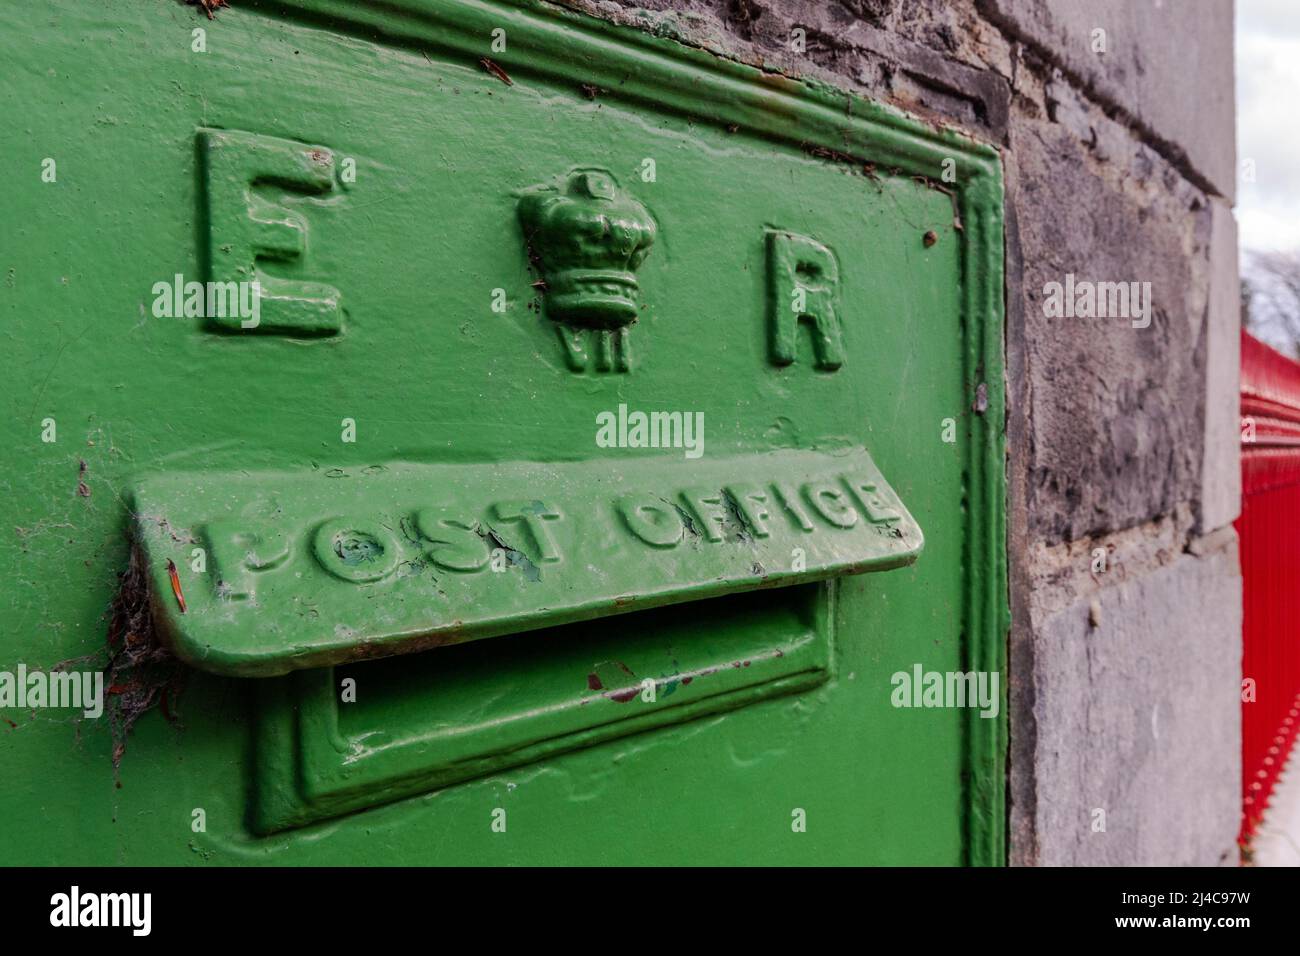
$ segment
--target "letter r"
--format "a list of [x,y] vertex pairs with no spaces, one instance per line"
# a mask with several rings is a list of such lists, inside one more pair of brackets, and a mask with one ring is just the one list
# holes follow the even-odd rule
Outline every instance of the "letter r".
[[[801,322],[810,325],[816,367],[825,370],[837,370],[844,362],[841,325],[838,313],[839,277],[837,261],[829,248],[809,237],[788,232],[768,230],[767,240],[770,322],[770,357],[773,364],[788,365],[795,361],[797,332]],[[802,306],[796,311],[791,304],[796,302]]]

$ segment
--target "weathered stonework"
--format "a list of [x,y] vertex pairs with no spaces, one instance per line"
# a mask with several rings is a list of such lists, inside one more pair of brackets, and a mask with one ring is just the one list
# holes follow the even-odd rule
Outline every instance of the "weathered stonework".
[[[1007,35],[1033,48],[1108,112],[1134,128],[1136,137],[1158,146],[1179,165],[1181,173],[1204,189],[1233,199],[1235,192],[1235,134],[1222,126],[1223,118],[1233,116],[1232,4],[1223,0],[1065,0],[978,0],[979,11]],[[1107,49],[1103,56],[1093,52],[1100,43]]]
[[1240,658],[1231,647],[1207,647],[1207,637],[1241,632],[1241,595],[1235,538],[1229,537],[1218,550],[1200,557],[1184,553],[1157,570],[1082,598],[1038,622],[1034,680],[1037,701],[1036,796],[1028,823],[1038,852],[1022,861],[1054,865],[1213,865],[1235,862],[1235,838],[1240,810],[1239,764],[1230,759],[1240,748]]
[[[1235,233],[1230,208],[1235,168],[1231,0],[1054,2],[1014,0],[563,0],[566,6],[772,70],[823,81],[968,132],[1003,149],[1007,191],[1007,337],[1011,607],[1011,861],[1017,863],[1220,863],[1234,858],[1239,776],[1240,586],[1232,521],[1238,510]],[[1071,273],[1079,280],[1150,282],[1150,326],[1138,329],[1128,318],[1068,319],[1044,314],[1044,286]],[[1114,558],[1106,572],[1094,574],[1090,560],[1099,546]],[[1090,813],[1105,807],[1107,831],[1093,833]],[[1105,30],[1106,53],[1092,49],[1097,28]]]
[[1236,224],[1227,202],[1217,198],[1213,202],[1211,257],[1211,295],[1207,347],[1205,410],[1205,443],[1202,484],[1200,527],[1207,530],[1229,525],[1239,515],[1242,490],[1240,455],[1240,302]]

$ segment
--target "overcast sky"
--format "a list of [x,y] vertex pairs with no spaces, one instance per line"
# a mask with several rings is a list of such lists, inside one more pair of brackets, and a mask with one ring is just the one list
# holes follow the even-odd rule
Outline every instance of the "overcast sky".
[[[1237,214],[1242,250],[1300,249],[1300,0],[1236,0],[1236,67],[1239,179]],[[1248,182],[1248,159],[1255,162],[1255,182]]]

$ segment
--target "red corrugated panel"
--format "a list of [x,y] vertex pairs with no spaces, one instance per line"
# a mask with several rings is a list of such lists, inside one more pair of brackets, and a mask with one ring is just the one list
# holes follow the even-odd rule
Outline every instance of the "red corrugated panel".
[[1243,702],[1243,814],[1241,838],[1247,840],[1258,825],[1300,726],[1300,365],[1243,332],[1241,352],[1242,478],[1242,513],[1236,524],[1240,539],[1244,594],[1243,677],[1255,680],[1255,702]]

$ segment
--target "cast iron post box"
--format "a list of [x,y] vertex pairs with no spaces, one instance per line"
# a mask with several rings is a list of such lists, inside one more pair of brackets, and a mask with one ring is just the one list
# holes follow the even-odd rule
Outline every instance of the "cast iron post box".
[[3,290],[8,380],[5,577],[13,586],[1,666],[53,670],[76,658],[111,659],[102,720],[5,707],[9,856],[30,862],[738,862],[1001,862],[1003,711],[899,707],[894,674],[1001,671],[1006,622],[1003,526],[1001,178],[995,151],[866,101],[550,7],[455,0],[244,2],[210,22],[182,6],[139,3],[103,10],[62,0],[48,18],[8,9],[1,41],[12,84],[4,133]]

